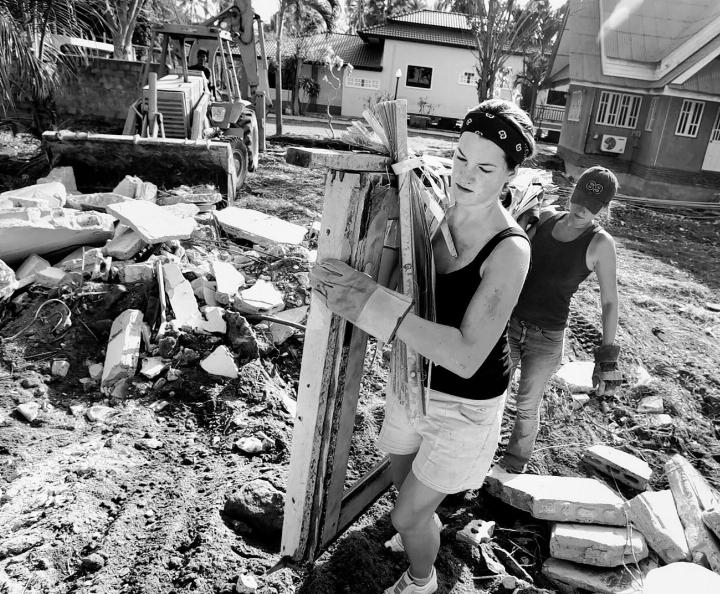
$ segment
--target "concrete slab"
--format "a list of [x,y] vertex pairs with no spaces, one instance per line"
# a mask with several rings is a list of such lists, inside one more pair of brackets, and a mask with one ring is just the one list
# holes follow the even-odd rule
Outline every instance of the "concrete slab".
[[[299,331],[299,330],[284,324],[272,322],[269,327],[274,345],[278,346],[285,342],[291,336]],[[306,320],[308,312],[308,305],[283,311],[276,313],[275,317],[296,323],[301,324]]]
[[485,486],[488,492],[514,507],[530,513],[536,518],[553,521],[624,526],[626,522],[622,499],[605,485],[595,479],[585,478],[535,475],[506,473],[496,467],[486,479]]
[[609,446],[598,444],[587,449],[583,458],[586,463],[598,471],[611,477],[621,483],[638,490],[646,489],[652,473],[650,466],[644,461],[630,454]]
[[138,364],[143,318],[142,311],[130,309],[121,313],[113,322],[107,347],[101,382],[101,388],[103,392],[110,393],[115,385],[123,379],[134,376]]
[[131,259],[148,245],[136,232],[128,228],[124,232],[107,242],[103,249],[104,254],[118,260],[122,261]]
[[31,254],[15,272],[16,278],[20,281],[29,278],[34,278],[35,274],[40,271],[51,266],[49,262],[36,254]]
[[98,193],[71,195],[67,197],[67,205],[72,208],[87,211],[98,211],[105,212],[108,205],[132,200],[132,199],[122,195],[110,192]]
[[207,306],[217,306],[218,304],[215,295],[217,284],[215,281],[210,281],[204,277],[199,277],[194,280],[191,283],[196,298],[204,300]]
[[0,258],[12,266],[20,263],[31,254],[43,255],[67,248],[101,245],[114,234],[114,218],[105,214],[93,212],[81,212],[71,209],[42,210],[38,209],[21,209],[12,213],[9,218],[0,218]]
[[590,392],[594,390],[592,382],[592,374],[594,367],[594,362],[590,361],[575,361],[563,364],[553,377],[558,381],[566,385],[571,392]]
[[260,279],[250,288],[242,291],[234,297],[233,304],[234,308],[241,313],[252,314],[264,314],[271,315],[283,310],[285,306],[282,293],[270,282]]
[[565,588],[580,588],[596,594],[643,594],[643,581],[649,570],[655,567],[647,561],[641,562],[640,569],[632,567],[626,568],[622,567],[610,569],[594,567],[552,558],[546,560],[542,569],[543,575],[553,582]]
[[77,187],[74,172],[72,166],[63,166],[61,167],[54,167],[47,176],[38,178],[36,183],[40,184],[52,182],[60,182],[65,188],[68,193],[73,193],[77,192]]
[[273,216],[253,210],[235,207],[230,207],[219,211],[215,211],[214,215],[219,224],[227,234],[233,237],[244,239],[261,245],[276,244],[284,244],[299,245],[303,240],[307,232],[306,228],[283,220]]
[[690,560],[691,556],[683,528],[676,508],[674,499],[670,490],[653,492],[645,492],[631,499],[626,505],[628,516],[633,525],[644,535],[649,546],[667,563]]
[[208,333],[215,334],[225,334],[227,331],[227,324],[224,318],[225,314],[225,308],[214,306],[205,306],[200,310],[205,319],[204,322],[201,326],[201,330]]
[[106,209],[108,213],[118,218],[122,223],[127,225],[131,228],[148,244],[155,244],[176,239],[189,239],[197,224],[193,219],[179,217],[166,210],[167,207],[160,207],[153,203],[142,200],[131,201],[108,205]]
[[0,201],[5,200],[10,200],[15,207],[33,207],[60,208],[64,206],[66,201],[67,191],[64,185],[56,180],[52,182],[42,183],[15,189],[0,193]]
[[237,378],[239,374],[238,369],[233,356],[226,346],[222,345],[216,348],[211,354],[200,362],[200,366],[209,374],[214,375],[231,378]]
[[177,264],[171,263],[163,265],[165,289],[166,294],[170,302],[175,318],[175,324],[179,327],[188,326],[194,329],[202,325],[203,319],[201,314],[190,283],[184,278],[180,269]]
[[552,527],[550,542],[550,553],[552,557],[599,567],[616,567],[620,565],[634,563],[648,556],[648,549],[645,539],[639,531],[626,527],[615,527],[583,524],[557,523]]
[[165,211],[181,218],[194,218],[200,211],[198,207],[195,204],[180,203],[172,205],[161,206]]
[[245,285],[245,278],[243,274],[237,270],[232,263],[213,260],[211,263],[212,272],[216,280],[216,288],[215,297],[218,303],[225,305],[229,305],[239,289]]
[[692,556],[692,560],[715,571],[720,573],[720,543],[712,532],[703,521],[703,513],[720,507],[720,502],[711,487],[698,471],[683,456],[676,454],[665,463],[665,470]]
[[644,594],[676,594],[680,593],[695,594],[707,594],[720,592],[720,575],[698,565],[685,562],[678,562],[653,569],[647,574],[644,584]]

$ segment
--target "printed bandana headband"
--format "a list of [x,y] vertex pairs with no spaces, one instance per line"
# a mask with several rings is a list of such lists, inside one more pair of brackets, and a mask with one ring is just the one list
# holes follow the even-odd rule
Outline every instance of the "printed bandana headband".
[[516,127],[508,123],[505,119],[486,112],[471,112],[465,116],[461,130],[461,134],[466,131],[471,132],[488,139],[500,147],[515,165],[520,165],[530,153],[530,146],[526,139],[520,134]]

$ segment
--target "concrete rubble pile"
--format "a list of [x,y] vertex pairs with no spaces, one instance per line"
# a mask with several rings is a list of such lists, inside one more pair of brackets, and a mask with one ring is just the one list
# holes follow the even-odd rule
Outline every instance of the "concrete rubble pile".
[[[594,478],[511,474],[496,466],[487,478],[485,486],[490,494],[538,519],[551,522],[549,549],[551,557],[543,564],[543,573],[561,593],[591,592],[601,594],[659,594],[675,590],[664,590],[660,579],[654,589],[647,589],[648,576],[661,567],[669,576],[676,565],[679,571],[691,561],[705,569],[686,573],[688,580],[682,587],[689,592],[720,592],[720,499],[699,472],[682,455],[675,455],[666,462],[664,470],[671,488],[663,491],[647,491],[652,471],[648,464],[629,453],[604,445],[594,445],[585,451],[583,459],[588,468],[599,474],[606,482]],[[714,590],[702,589],[712,582]]]
[[[261,351],[276,348],[297,333],[306,319],[309,301],[308,265],[314,258],[307,228],[246,209],[228,208],[230,225],[216,208],[220,195],[208,188],[198,193],[184,186],[165,193],[137,178],[128,176],[110,193],[84,195],[77,193],[71,169],[54,170],[43,183],[0,194],[0,301],[20,302],[39,295],[69,303],[85,294],[106,295],[105,303],[132,292],[145,296],[146,309],[129,308],[116,313],[104,336],[110,336],[96,361],[87,361],[86,376],[79,379],[85,391],[97,390],[110,400],[125,397],[136,383],[152,381],[153,389],[164,389],[181,380],[186,367],[207,376],[208,381],[237,378],[239,368],[258,358]],[[59,361],[52,366],[63,377],[71,370],[68,361]],[[37,411],[27,405],[20,413],[34,420]],[[68,314],[66,324],[74,323]]]

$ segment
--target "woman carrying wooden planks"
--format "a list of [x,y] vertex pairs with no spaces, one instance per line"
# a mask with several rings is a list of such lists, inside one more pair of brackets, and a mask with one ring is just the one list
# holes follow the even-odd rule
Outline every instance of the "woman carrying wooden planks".
[[387,393],[384,421],[378,446],[390,455],[394,482],[399,494],[390,518],[399,533],[390,541],[396,549],[405,549],[411,566],[386,593],[397,594],[423,594],[437,591],[437,577],[434,565],[440,542],[438,522],[433,513],[447,494],[482,487],[499,439],[500,425],[510,374],[507,323],[521,290],[529,267],[530,247],[526,235],[502,206],[499,197],[506,183],[515,175],[520,164],[534,152],[532,122],[516,105],[499,100],[487,100],[465,116],[453,161],[451,193],[455,204],[448,212],[448,222],[458,254],[453,259],[441,237],[434,240],[436,322],[431,322],[411,313],[409,299],[384,287],[339,260],[322,260],[311,272],[312,287],[330,309],[371,335],[388,343],[395,336],[432,363],[428,414],[415,421],[393,393]]

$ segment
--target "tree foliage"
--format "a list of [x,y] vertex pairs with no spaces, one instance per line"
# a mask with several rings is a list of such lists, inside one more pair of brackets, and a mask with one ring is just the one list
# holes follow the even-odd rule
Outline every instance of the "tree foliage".
[[428,8],[428,2],[425,0],[345,0],[345,8],[347,13],[349,30],[353,33],[357,31],[383,23],[390,17],[421,9]]

